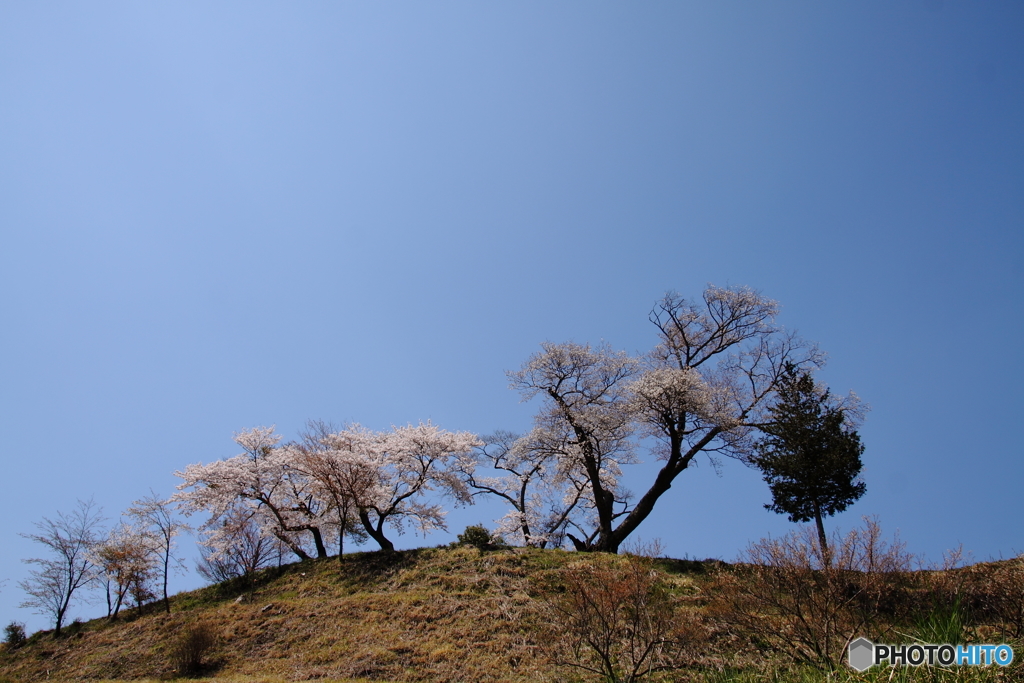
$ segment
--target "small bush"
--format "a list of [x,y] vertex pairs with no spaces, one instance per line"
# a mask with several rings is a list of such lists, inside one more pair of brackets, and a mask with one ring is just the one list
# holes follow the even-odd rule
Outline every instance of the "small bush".
[[964,584],[961,591],[962,596],[969,607],[969,612],[975,621],[996,627],[1003,638],[1024,638],[1024,555],[1013,560],[990,564],[980,564],[961,571],[965,576]]
[[890,634],[892,624],[905,623],[911,610],[909,572],[913,558],[898,539],[891,543],[883,541],[877,519],[865,518],[865,526],[842,537],[834,533],[829,561],[822,554],[814,528],[808,527],[777,539],[765,539],[751,545],[743,558],[747,564],[735,572],[719,572],[716,583],[717,609],[724,619],[759,649],[788,653],[795,662],[833,671],[840,667],[849,642],[860,635],[883,639]]
[[65,629],[65,635],[70,637],[79,635],[82,631],[85,625],[80,618],[76,618]]
[[170,655],[172,667],[181,676],[193,676],[201,673],[205,665],[205,658],[216,644],[216,637],[214,631],[207,623],[196,623],[187,628],[172,648]]
[[466,527],[465,531],[457,536],[458,540],[458,545],[469,545],[477,548],[481,550],[492,550],[507,547],[504,539],[500,536],[493,535],[487,528],[482,525],[471,525]]
[[8,648],[13,649],[19,648],[25,644],[27,640],[24,624],[12,621],[5,627],[4,632],[5,636],[4,641]]
[[651,558],[638,555],[628,555],[610,558],[594,555],[583,561],[574,563],[559,572],[558,584],[546,596],[546,613],[549,629],[545,636],[550,654],[557,665],[596,675],[605,681],[632,683],[655,672],[674,668],[682,645],[682,635],[674,603],[663,574],[656,569]]

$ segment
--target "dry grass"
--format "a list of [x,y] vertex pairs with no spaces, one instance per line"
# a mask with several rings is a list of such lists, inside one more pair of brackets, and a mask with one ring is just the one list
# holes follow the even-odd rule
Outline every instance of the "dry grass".
[[[343,683],[438,681],[483,681],[506,682],[594,680],[553,663],[551,631],[543,610],[565,585],[564,578],[588,561],[608,565],[604,557],[559,551],[516,549],[485,552],[467,547],[451,549],[424,549],[391,554],[359,553],[345,558],[306,562],[263,572],[253,584],[224,584],[173,597],[173,613],[127,613],[120,622],[92,621],[65,638],[54,639],[51,634],[35,634],[23,648],[0,653],[0,683],[51,680],[78,681],[167,681],[176,675],[172,649],[189,626],[202,623],[214,636],[216,645],[205,655],[201,681],[244,683],[314,680]],[[711,593],[725,571],[742,577],[744,571],[698,562],[657,560],[658,584],[670,593],[683,642],[671,671],[651,674],[650,681],[743,682],[824,681],[822,672],[794,667],[792,662],[763,648],[715,610]],[[974,568],[961,585],[944,574],[937,586],[961,586],[962,595],[976,601],[991,582],[1012,583],[1004,578],[1009,562],[988,570]],[[842,681],[884,681],[840,671],[827,680]],[[945,678],[940,680],[1013,680],[991,676],[1022,670],[1016,661],[1009,672],[990,672],[990,678]]]
[[90,622],[72,638],[37,637],[30,646],[0,657],[0,675],[17,680],[167,680],[174,675],[173,638],[192,623],[202,623],[216,635],[217,644],[207,656],[206,673],[220,680],[355,680],[434,681],[479,680],[506,681],[540,680],[549,677],[550,667],[538,649],[536,603],[530,596],[530,577],[559,567],[568,553],[512,550],[483,553],[473,548],[412,550],[393,554],[361,553],[344,560],[312,561],[264,573],[251,595],[244,587],[203,590],[176,597],[173,614],[129,615],[120,623]]

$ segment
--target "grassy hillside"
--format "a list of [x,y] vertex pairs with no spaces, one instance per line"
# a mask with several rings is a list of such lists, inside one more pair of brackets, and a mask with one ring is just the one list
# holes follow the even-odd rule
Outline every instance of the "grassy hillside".
[[[555,648],[564,630],[550,608],[566,590],[566,576],[591,566],[626,567],[624,558],[546,550],[519,549],[487,551],[466,547],[447,549],[421,549],[390,554],[368,553],[294,564],[261,573],[253,583],[235,581],[174,596],[171,612],[126,613],[116,623],[102,619],[71,627],[61,640],[44,633],[34,635],[24,647],[0,653],[0,681],[79,680],[167,680],[175,677],[172,652],[187,631],[199,624],[215,637],[199,677],[227,681],[539,681],[596,679],[555,662],[568,651]],[[655,562],[658,585],[676,616],[671,637],[683,645],[674,653],[676,668],[647,680],[742,681],[823,680],[824,675],[809,668],[798,668],[769,641],[744,634],[714,595],[722,586],[722,568],[712,563],[660,560]],[[1021,680],[1019,660],[1007,669],[965,672],[916,672],[919,680]],[[842,670],[830,680],[886,680],[876,668],[873,678]],[[744,580],[742,571],[727,567],[723,571]]]
[[536,601],[530,598],[531,582],[563,565],[573,554],[556,551],[482,551],[469,547],[454,549],[424,549],[386,554],[361,552],[343,558],[299,563],[261,573],[253,586],[239,580],[174,596],[171,614],[127,614],[112,624],[103,619],[91,621],[59,641],[41,633],[28,645],[0,659],[0,672],[13,680],[167,678],[173,673],[170,655],[173,638],[189,625],[203,623],[218,635],[208,674],[255,680],[365,679],[374,680],[472,680],[519,681],[542,679],[552,673],[538,646]]

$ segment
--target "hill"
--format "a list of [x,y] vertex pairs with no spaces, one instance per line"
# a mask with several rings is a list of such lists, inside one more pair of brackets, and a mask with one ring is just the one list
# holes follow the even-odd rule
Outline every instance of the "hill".
[[171,653],[174,638],[190,625],[203,624],[215,634],[217,642],[208,657],[208,675],[258,680],[358,679],[408,681],[474,680],[523,681],[548,679],[554,672],[540,649],[537,601],[530,594],[546,577],[580,556],[567,552],[517,549],[486,552],[466,547],[453,549],[420,549],[389,554],[370,552],[293,564],[262,572],[251,586],[241,579],[174,596],[171,614],[125,612],[118,621],[97,620],[67,629],[70,635],[57,641],[47,634],[36,634],[28,645],[2,657],[0,672],[15,681],[51,679],[80,680],[166,678],[174,675]]
[[[171,615],[159,611],[159,605],[126,613],[116,622],[100,619],[67,628],[67,636],[55,640],[50,633],[35,634],[24,647],[0,653],[0,681],[77,680],[168,680],[176,675],[174,653],[185,634],[196,627],[213,638],[198,674],[205,679],[222,681],[527,681],[572,680],[586,672],[565,665],[570,651],[558,645],[568,622],[558,622],[559,600],[572,594],[572,576],[596,577],[595,586],[614,587],[617,573],[629,572],[632,560],[619,556],[517,548],[488,551],[461,547],[349,554],[342,559],[312,560],[263,571],[252,582],[237,580],[174,596]],[[809,668],[794,668],[769,639],[743,632],[713,593],[723,590],[723,574],[749,581],[743,567],[728,567],[719,563],[659,559],[636,565],[656,582],[656,590],[672,609],[670,638],[681,646],[674,651],[676,669],[650,680],[741,681],[821,680],[823,675]],[[1021,670],[1016,661],[1011,668],[980,672],[934,672],[958,676],[941,680],[1009,680]],[[829,680],[877,680],[841,670]]]

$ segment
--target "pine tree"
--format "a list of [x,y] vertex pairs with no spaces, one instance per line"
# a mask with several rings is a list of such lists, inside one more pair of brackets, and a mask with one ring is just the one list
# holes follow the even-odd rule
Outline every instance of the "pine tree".
[[764,507],[777,513],[787,514],[791,522],[807,522],[813,519],[816,523],[822,555],[826,565],[831,564],[822,518],[844,510],[865,493],[866,485],[858,478],[862,468],[861,456],[864,449],[857,432],[846,424],[844,409],[836,404],[828,390],[819,391],[810,373],[788,363],[780,385],[777,402],[770,410],[771,422],[761,427],[765,437],[757,444],[753,463],[760,468],[773,495],[773,503]]

